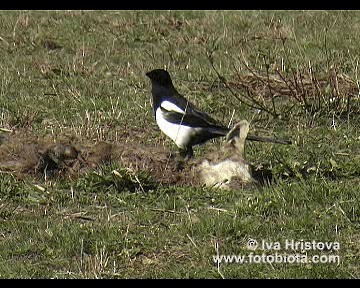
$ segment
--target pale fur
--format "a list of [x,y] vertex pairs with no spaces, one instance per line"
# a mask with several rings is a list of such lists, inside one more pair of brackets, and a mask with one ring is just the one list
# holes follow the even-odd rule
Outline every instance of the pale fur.
[[221,149],[210,153],[196,163],[193,170],[196,177],[199,177],[199,181],[203,184],[209,187],[215,187],[225,189],[239,188],[255,181],[251,176],[250,167],[244,158],[244,148],[245,142],[249,129],[249,124],[245,119],[235,125],[233,129],[227,134],[225,146]]

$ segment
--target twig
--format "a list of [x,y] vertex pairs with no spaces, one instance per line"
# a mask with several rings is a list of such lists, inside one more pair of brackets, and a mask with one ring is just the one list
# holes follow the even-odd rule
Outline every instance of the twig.
[[[286,81],[285,77],[282,75],[278,69],[275,70],[275,71],[280,78],[282,79],[283,83],[285,83],[288,88],[293,96],[297,101],[301,102],[299,98],[298,97],[296,92],[294,92],[293,88],[289,85],[288,81]],[[289,82],[292,84],[292,83],[290,80]]]
[[[251,108],[264,111],[270,114],[275,117],[279,116],[275,114],[271,111],[266,108],[253,98],[251,97],[247,97],[258,106],[255,106],[246,102],[238,96],[228,84],[226,80],[217,70],[214,65],[213,60],[209,55],[208,58],[213,69],[217,75],[219,79],[226,87],[235,98],[242,103]],[[248,89],[247,92],[249,93]]]
[[158,212],[168,213],[181,214],[182,214],[182,212],[174,211],[175,210],[170,210],[155,208],[150,208],[150,210]]
[[[279,115],[276,112],[276,108],[274,98],[274,96],[271,88],[269,74],[269,64],[267,63],[265,63],[266,68],[267,80],[267,86],[269,90],[271,98],[272,105],[273,107],[273,111],[274,115]],[[265,61],[265,55],[264,57],[264,63]]]
[[218,208],[211,206],[209,206],[208,209],[211,210],[215,210],[221,212],[230,212],[227,210],[222,208]]
[[5,132],[12,133],[13,131],[9,129],[5,128],[0,128],[0,131]]
[[196,248],[197,246],[196,244],[191,237],[187,234],[186,235],[191,242]]

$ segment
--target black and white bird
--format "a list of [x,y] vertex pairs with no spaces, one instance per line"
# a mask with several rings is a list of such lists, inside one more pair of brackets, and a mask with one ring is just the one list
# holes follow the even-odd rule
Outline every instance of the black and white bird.
[[[173,140],[180,150],[180,155],[186,158],[194,156],[192,146],[202,144],[211,139],[227,135],[230,129],[220,124],[214,119],[205,113],[200,111],[190,102],[176,91],[169,74],[166,70],[160,69],[156,69],[146,73],[146,76],[150,78],[152,85],[152,101],[155,119],[160,130]],[[273,141],[269,138],[257,136],[248,135],[247,139],[250,140],[282,143],[277,141]]]
[[180,155],[187,157],[193,157],[193,151],[192,147],[197,144],[201,144],[213,138],[224,136],[228,133],[229,129],[219,124],[207,114],[196,109],[194,105],[177,92],[167,71],[162,69],[155,69],[145,74],[150,78],[152,85],[152,97],[155,120],[161,131],[173,140],[180,150]]

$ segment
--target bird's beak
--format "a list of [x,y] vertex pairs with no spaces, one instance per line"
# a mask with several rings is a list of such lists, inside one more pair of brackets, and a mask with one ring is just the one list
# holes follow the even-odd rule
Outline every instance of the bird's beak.
[[151,75],[150,72],[147,72],[145,75],[150,78],[151,78],[150,75]]

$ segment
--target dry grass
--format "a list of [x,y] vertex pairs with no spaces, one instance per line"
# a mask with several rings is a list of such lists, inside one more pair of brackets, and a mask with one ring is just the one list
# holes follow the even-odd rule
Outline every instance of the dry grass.
[[[0,25],[0,161],[3,165],[0,174],[0,278],[359,278],[359,207],[360,135],[358,63],[359,59],[359,11],[2,11]],[[249,121],[251,134],[271,134],[293,141],[293,145],[277,145],[246,142],[245,149],[246,158],[271,179],[271,185],[226,191],[187,186],[193,179],[177,179],[173,172],[175,161],[169,155],[174,146],[158,129],[152,115],[149,86],[145,73],[156,68],[169,69],[179,91],[197,106],[223,123],[232,125],[244,119]],[[215,266],[212,258],[213,254],[247,254],[246,243],[249,238],[283,242],[287,239],[341,242],[341,264],[303,265],[273,264]],[[220,148],[220,142],[210,142],[196,149],[195,154],[201,157],[209,150]],[[79,158],[70,158],[71,146],[80,152]],[[55,175],[44,174],[51,163]]]

